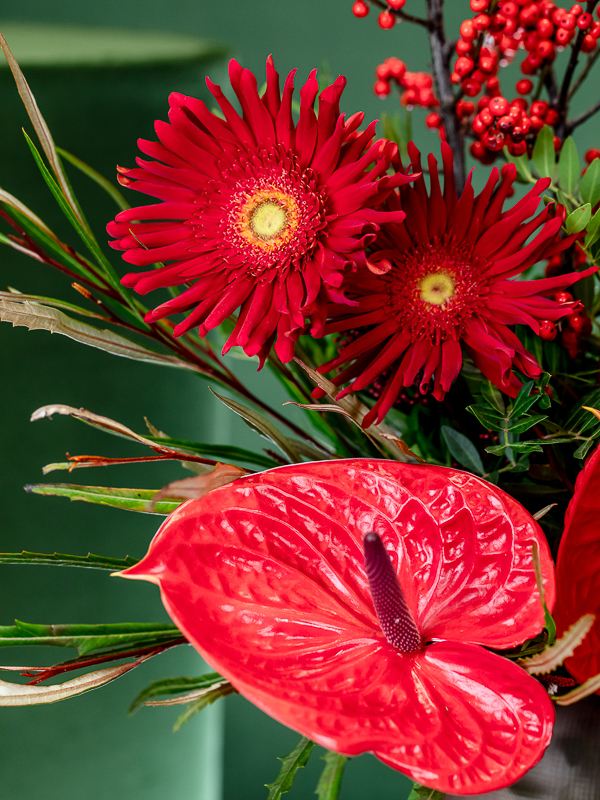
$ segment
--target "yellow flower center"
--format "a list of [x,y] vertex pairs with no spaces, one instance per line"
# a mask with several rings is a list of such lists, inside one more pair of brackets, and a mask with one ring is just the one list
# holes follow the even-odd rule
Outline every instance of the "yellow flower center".
[[299,215],[299,210],[295,199],[287,193],[273,187],[259,190],[246,198],[242,206],[238,220],[238,229],[241,234],[250,244],[257,245],[262,249],[271,250],[277,249],[288,242],[292,237],[298,225]]
[[256,206],[251,213],[249,221],[250,227],[257,237],[264,240],[270,240],[276,238],[285,229],[287,222],[287,214],[285,208],[275,202],[269,200],[261,203]]
[[420,293],[420,298],[425,302],[437,306],[441,306],[454,296],[455,285],[455,281],[449,274],[442,272],[430,274],[423,278],[419,285]]

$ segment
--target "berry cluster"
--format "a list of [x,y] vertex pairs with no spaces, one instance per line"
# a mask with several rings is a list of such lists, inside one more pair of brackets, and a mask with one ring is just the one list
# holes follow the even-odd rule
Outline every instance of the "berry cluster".
[[[540,337],[546,341],[552,341],[557,337],[560,328],[562,346],[567,350],[571,358],[576,358],[583,350],[582,341],[592,333],[592,322],[581,305],[572,309],[569,316],[564,318],[558,323],[547,320],[540,321]],[[570,293],[562,291],[554,295],[552,299],[561,303],[573,303],[573,297]]]
[[[383,29],[391,29],[396,23],[397,19],[393,12],[400,11],[404,6],[407,0],[387,0],[388,9],[381,12],[378,17],[378,24]],[[352,10],[355,16],[362,18],[368,16],[370,9],[369,4],[363,0],[356,0],[353,5]]]
[[[544,125],[554,125],[558,120],[558,113],[544,100],[533,101],[530,106],[525,98],[519,97],[509,102],[503,95],[498,94],[492,97],[485,95],[480,98],[477,105],[478,112],[471,121],[471,129],[475,138],[470,147],[471,156],[485,164],[493,162],[497,153],[506,145],[513,156],[522,155],[533,147],[537,134]],[[555,147],[559,150],[561,143],[559,139],[555,137]]]
[[374,85],[374,91],[377,96],[384,97],[390,93],[392,81],[405,90],[401,96],[401,103],[406,106],[420,106],[426,108],[436,107],[440,104],[433,91],[433,78],[429,73],[423,72],[412,73],[407,71],[406,64],[398,58],[390,57],[376,67],[376,75],[377,79]]

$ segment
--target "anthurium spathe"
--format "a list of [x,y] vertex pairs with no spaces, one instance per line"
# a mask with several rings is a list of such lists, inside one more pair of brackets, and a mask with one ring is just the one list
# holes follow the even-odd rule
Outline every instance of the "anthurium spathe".
[[577,479],[574,495],[567,509],[564,531],[557,557],[557,585],[558,601],[555,616],[557,634],[561,635],[584,614],[596,613],[596,622],[571,657],[565,660],[565,665],[574,677],[581,683],[600,673],[600,529],[599,521],[600,501],[600,448],[596,448]]
[[509,785],[539,760],[550,739],[554,712],[544,688],[520,668],[486,648],[510,648],[539,633],[545,623],[532,565],[532,544],[539,546],[548,606],[554,603],[553,571],[547,545],[537,523],[516,501],[492,485],[472,475],[445,468],[374,460],[340,460],[288,466],[241,478],[179,508],[162,526],[145,558],[123,575],[158,583],[167,612],[207,661],[231,681],[238,691],[271,716],[328,748],[353,756],[369,750],[388,765],[437,790],[471,795]]

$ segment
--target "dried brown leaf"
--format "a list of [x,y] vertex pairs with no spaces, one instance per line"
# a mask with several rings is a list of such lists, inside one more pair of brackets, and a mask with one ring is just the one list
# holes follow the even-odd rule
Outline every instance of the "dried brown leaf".
[[152,511],[158,501],[168,499],[177,499],[184,500],[201,498],[214,489],[232,482],[248,474],[248,470],[232,465],[219,463],[210,473],[172,482],[155,494],[148,506],[148,510]]

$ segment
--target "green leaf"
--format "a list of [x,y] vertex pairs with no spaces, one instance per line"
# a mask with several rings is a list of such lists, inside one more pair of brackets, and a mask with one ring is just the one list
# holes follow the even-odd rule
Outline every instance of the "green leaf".
[[473,414],[481,423],[486,429],[495,430],[503,430],[506,421],[504,415],[499,414],[490,410],[490,408],[481,404],[477,404],[466,407],[466,410]]
[[407,800],[444,800],[446,794],[436,790],[414,783],[413,788]]
[[114,201],[121,210],[125,210],[131,207],[119,190],[108,180],[97,171],[75,156],[61,148],[56,148],[58,154],[68,161],[102,188]]
[[581,180],[580,191],[581,196],[584,203],[589,203],[593,208],[600,200],[600,159],[596,158],[590,164]]
[[496,445],[485,448],[488,453],[495,455],[503,455],[507,448],[517,453],[522,453],[527,454],[533,452],[544,452],[539,442],[530,441],[532,442],[518,442]]
[[322,758],[325,763],[325,767],[321,775],[315,792],[318,796],[318,800],[337,800],[341,786],[344,771],[347,760],[347,757],[328,750]]
[[223,445],[216,445],[205,443],[194,442],[178,439],[150,436],[146,438],[156,443],[182,452],[204,456],[223,462],[236,464],[240,462],[268,469],[281,465],[278,461],[264,454],[258,453],[235,446]]
[[159,490],[133,489],[127,489],[107,487],[84,486],[60,484],[39,484],[27,485],[24,489],[28,492],[48,496],[58,496],[67,497],[72,501],[81,501],[113,507],[136,512],[167,515],[173,512],[184,501],[166,499],[157,501],[152,511],[148,510],[149,503]]
[[448,426],[442,425],[440,429],[441,436],[452,456],[463,466],[469,470],[479,475],[483,474],[484,470],[480,455],[475,447],[468,437]]
[[68,566],[116,571],[124,570],[138,563],[138,559],[127,556],[123,559],[95,555],[90,553],[86,556],[55,553],[51,554],[43,554],[23,551],[19,553],[0,553],[0,563],[13,564]]
[[580,459],[584,459],[594,443],[593,439],[589,439],[589,440],[585,442],[578,448],[576,450],[573,454],[574,457]]
[[497,387],[488,380],[481,385],[481,393],[485,400],[498,412],[503,415],[505,414],[505,404],[501,393]]
[[504,147],[504,154],[508,162],[515,164],[517,171],[517,177],[520,182],[525,183],[535,182],[529,165],[529,161],[526,155],[514,156],[510,153],[507,147]]
[[554,174],[555,164],[554,131],[550,126],[545,125],[538,134],[533,150],[532,158],[535,169],[540,177],[545,177],[552,178]]
[[133,701],[128,711],[129,714],[133,714],[137,710],[147,701],[155,697],[185,693],[198,689],[203,689],[208,688],[216,683],[222,683],[224,679],[217,673],[209,673],[196,678],[189,678],[185,677],[166,679],[154,682],[144,689]]
[[[593,216],[588,224],[586,236],[584,242],[585,246],[589,248],[593,244],[595,243],[600,236],[600,208]],[[600,164],[600,159],[597,160]]]
[[133,645],[137,647],[147,644],[160,644],[182,637],[180,632],[174,625],[159,623],[123,623],[87,625],[83,624],[55,625],[32,624],[15,620],[15,626],[0,626],[0,647],[31,646],[53,646],[77,648],[80,655],[85,655],[93,651],[109,648],[124,648]]
[[576,209],[566,217],[565,228],[568,234],[578,233],[584,230],[590,221],[591,217],[591,207],[589,203],[586,204]]
[[306,737],[302,737],[298,744],[290,754],[284,757],[278,758],[282,763],[282,767],[278,776],[274,782],[265,786],[270,790],[267,800],[279,800],[284,793],[288,792],[291,788],[297,771],[305,766],[315,745],[315,743]]
[[566,430],[580,435],[585,432],[588,436],[594,438],[600,434],[600,423],[594,415],[584,409],[583,406],[591,407],[600,410],[600,389],[594,389],[578,401],[574,406],[570,415],[565,424]]
[[580,173],[581,169],[579,156],[575,142],[572,136],[568,136],[563,143],[560,154],[558,165],[559,183],[562,189],[569,194],[573,193],[579,181]]
[[187,709],[177,720],[172,730],[176,732],[195,715],[217,700],[230,694],[236,692],[233,686],[221,678],[221,684],[217,686],[213,689],[209,689],[203,696],[190,703]]
[[516,418],[527,412],[535,402],[539,399],[539,395],[535,395],[531,396],[531,392],[534,386],[534,381],[527,381],[521,388],[515,400],[509,415],[510,418]]
[[535,414],[522,417],[514,421],[508,421],[507,426],[507,430],[514,434],[519,434],[524,432],[548,418],[547,415],[541,414]]

